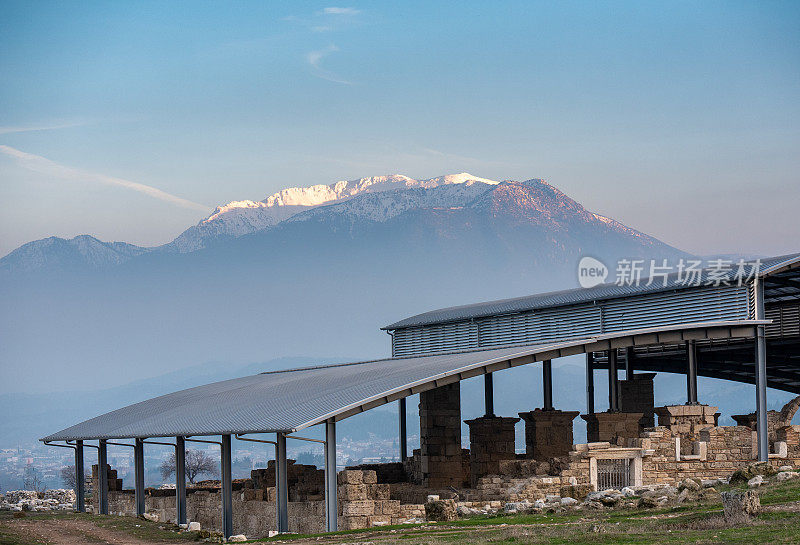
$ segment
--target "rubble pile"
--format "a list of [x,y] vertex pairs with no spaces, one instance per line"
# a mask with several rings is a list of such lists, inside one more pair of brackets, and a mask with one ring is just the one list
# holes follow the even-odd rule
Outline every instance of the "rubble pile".
[[35,491],[21,490],[9,491],[4,495],[0,495],[0,511],[72,511],[76,500],[75,492],[70,489],[51,489],[40,493]]

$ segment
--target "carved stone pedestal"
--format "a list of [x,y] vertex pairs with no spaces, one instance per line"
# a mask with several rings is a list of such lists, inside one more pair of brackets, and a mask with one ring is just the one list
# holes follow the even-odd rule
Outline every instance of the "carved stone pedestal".
[[514,427],[520,418],[489,416],[486,416],[465,421],[470,431],[470,474],[471,486],[475,487],[479,478],[487,475],[500,474],[499,465],[502,460],[515,460],[515,434]]
[[626,445],[626,439],[633,438],[638,438],[642,430],[641,425],[642,413],[604,412],[580,416],[587,422],[587,438],[588,442],[608,442],[614,444]]
[[526,457],[545,461],[551,458],[565,456],[572,449],[573,441],[573,419],[579,415],[578,411],[543,410],[538,408],[533,411],[518,414],[525,422]]

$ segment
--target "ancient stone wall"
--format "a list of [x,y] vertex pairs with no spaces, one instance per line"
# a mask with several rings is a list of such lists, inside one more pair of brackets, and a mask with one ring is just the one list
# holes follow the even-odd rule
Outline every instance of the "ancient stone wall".
[[[314,501],[322,501],[324,497],[324,470],[320,469],[313,465],[298,464],[292,459],[287,461],[287,480],[289,491],[289,501],[293,502]],[[251,471],[252,488],[265,490],[276,486],[275,460],[269,460],[267,469],[256,469]]]
[[[269,530],[276,530],[276,502],[252,498],[252,489],[244,489],[233,493],[233,524],[235,533],[242,533],[250,537],[260,537],[268,535]],[[197,491],[187,488],[187,520],[200,522],[202,528],[218,532],[222,531],[221,507],[221,492]],[[325,516],[324,502],[288,502],[289,530],[293,532],[306,533],[314,533],[323,532]],[[159,521],[176,523],[175,499],[174,493],[170,495],[152,495],[148,488],[145,504],[147,513],[158,515]],[[132,490],[109,492],[109,513],[114,514],[135,515],[135,496]]]
[[372,470],[344,470],[339,472],[337,477],[338,487],[337,491],[339,503],[339,530],[347,530],[401,523],[412,517],[424,517],[424,505],[401,505],[400,500],[391,500],[391,490],[389,484],[378,484],[376,472]]

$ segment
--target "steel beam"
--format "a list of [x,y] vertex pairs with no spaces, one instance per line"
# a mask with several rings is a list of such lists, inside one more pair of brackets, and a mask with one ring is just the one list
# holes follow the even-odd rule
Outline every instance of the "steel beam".
[[551,411],[554,409],[553,404],[552,379],[552,367],[551,360],[544,360],[542,363],[543,391],[543,410],[547,411]]
[[407,415],[406,398],[402,398],[398,400],[399,414],[399,439],[400,461],[403,462],[407,459]]
[[616,348],[607,351],[608,366],[609,398],[609,410],[613,412],[619,411],[619,394],[618,379],[617,356]]
[[135,494],[136,516],[143,516],[146,510],[145,499],[144,472],[144,444],[142,439],[136,438],[134,446],[134,482]]
[[586,357],[586,406],[587,414],[595,414],[594,399],[594,364],[592,352],[587,352]]
[[85,512],[85,487],[84,464],[83,440],[79,440],[75,442],[75,462],[76,484],[76,510],[79,512]]
[[228,539],[233,533],[233,518],[232,495],[231,451],[231,435],[222,435],[221,450],[221,485],[222,507],[222,527],[224,539]]
[[686,342],[686,351],[687,369],[686,373],[687,381],[687,405],[694,405],[698,404],[697,375],[697,351],[696,342],[692,340]]
[[187,524],[186,494],[185,456],[185,438],[181,436],[177,436],[175,445],[176,475],[176,518],[178,524]]
[[325,424],[326,436],[324,448],[325,476],[325,496],[326,518],[326,531],[331,532],[338,531],[338,509],[337,486],[336,445],[336,427],[334,419],[329,419]]
[[485,416],[490,417],[494,416],[493,387],[493,377],[492,373],[486,373],[484,376],[485,406]]
[[276,458],[276,489],[277,529],[279,533],[284,533],[288,532],[288,484],[287,471],[286,436],[282,433],[277,433]]
[[[765,329],[763,324],[755,327],[756,347],[755,351],[756,371],[755,381],[756,385],[756,396],[758,461],[768,461],[767,403],[766,398],[767,394],[766,351]],[[755,320],[765,320],[764,289],[763,280],[756,275],[753,285]]]
[[107,455],[107,447],[106,440],[98,440],[98,470],[99,490],[99,514],[108,514],[108,478]]

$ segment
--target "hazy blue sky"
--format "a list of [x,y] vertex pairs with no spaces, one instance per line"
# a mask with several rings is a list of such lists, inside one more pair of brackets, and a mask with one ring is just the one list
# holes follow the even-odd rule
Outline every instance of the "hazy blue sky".
[[[238,199],[261,199],[280,188],[398,172],[420,178],[463,171],[494,179],[545,178],[590,208],[693,252],[775,252],[798,251],[800,187],[800,2],[399,2],[395,3],[155,2],[5,2],[0,22],[0,255],[29,240],[51,235],[68,236],[84,233],[142,244],[165,243],[217,205]],[[155,194],[127,182],[145,184],[166,193]]]

